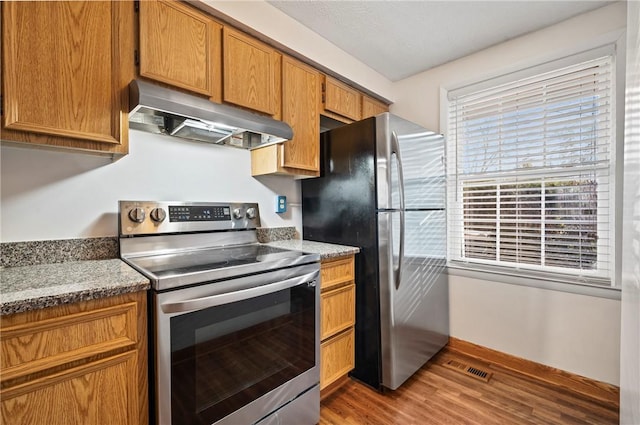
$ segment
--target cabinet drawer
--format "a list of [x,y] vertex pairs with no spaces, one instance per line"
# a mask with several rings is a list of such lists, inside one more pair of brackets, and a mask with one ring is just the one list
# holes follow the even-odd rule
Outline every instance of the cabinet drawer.
[[135,348],[138,340],[137,321],[138,313],[138,303],[131,302],[89,311],[78,312],[64,316],[5,326],[2,327],[0,365],[3,371],[2,383],[26,374],[55,368],[63,364],[81,360],[106,352]]
[[329,385],[352,370],[355,364],[354,353],[354,330],[351,328],[339,334],[321,344],[321,365],[320,388],[321,390]]
[[320,338],[322,340],[354,325],[355,321],[355,284],[349,285],[321,293],[321,331]]
[[341,285],[345,284],[353,280],[355,275],[354,268],[354,259],[353,255],[348,257],[335,260],[324,261],[321,265],[321,289],[326,290]]

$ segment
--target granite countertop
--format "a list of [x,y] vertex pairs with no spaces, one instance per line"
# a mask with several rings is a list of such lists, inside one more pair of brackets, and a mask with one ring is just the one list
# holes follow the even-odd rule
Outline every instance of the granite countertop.
[[5,315],[49,307],[62,304],[84,301],[127,293],[147,290],[151,287],[149,280],[119,259],[84,261],[0,268],[0,315]]
[[322,261],[323,260],[356,254],[361,250],[357,247],[311,241],[296,239],[292,239],[290,240],[283,240],[268,242],[266,245],[287,249],[319,254]]

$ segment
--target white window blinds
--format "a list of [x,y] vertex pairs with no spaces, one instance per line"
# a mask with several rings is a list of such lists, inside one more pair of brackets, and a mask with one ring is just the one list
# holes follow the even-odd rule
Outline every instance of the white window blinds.
[[613,248],[612,208],[613,172],[612,56],[608,55],[551,71],[486,88],[449,94],[448,125],[448,165],[449,255],[451,261],[477,265],[514,268],[579,276],[597,283],[609,282]]

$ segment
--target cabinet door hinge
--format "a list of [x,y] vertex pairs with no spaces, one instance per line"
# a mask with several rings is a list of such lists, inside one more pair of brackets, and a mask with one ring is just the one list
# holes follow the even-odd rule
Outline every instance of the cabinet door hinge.
[[134,3],[134,10],[135,12],[139,12],[140,3],[139,0],[135,0]]
[[135,66],[139,66],[140,64],[140,62],[139,53],[137,49],[135,50],[134,51],[134,62]]

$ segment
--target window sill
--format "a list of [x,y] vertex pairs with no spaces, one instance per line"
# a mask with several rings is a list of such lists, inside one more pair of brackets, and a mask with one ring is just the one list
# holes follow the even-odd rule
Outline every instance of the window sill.
[[523,275],[520,271],[518,274],[501,271],[496,271],[480,270],[457,264],[450,263],[447,268],[448,275],[464,277],[496,282],[530,287],[589,296],[619,300],[621,299],[621,292],[620,288],[594,285],[575,282],[576,283]]

